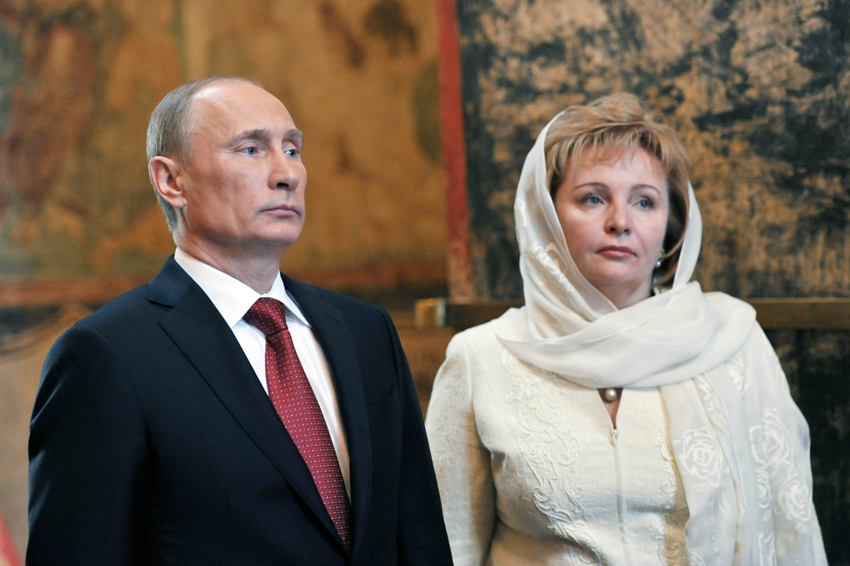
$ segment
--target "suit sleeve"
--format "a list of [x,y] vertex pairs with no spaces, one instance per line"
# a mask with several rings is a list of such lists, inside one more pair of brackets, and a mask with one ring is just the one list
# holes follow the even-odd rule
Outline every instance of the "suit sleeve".
[[115,350],[99,333],[75,327],[66,332],[54,345],[45,360],[30,427],[29,452],[30,465],[29,538],[26,563],[31,566],[108,564],[112,566],[129,566],[145,562],[141,545],[143,540],[144,488],[146,481],[146,435],[139,408]]
[[401,471],[399,486],[399,501],[397,538],[398,560],[399,565],[420,566],[437,566],[452,565],[451,553],[446,533],[439,494],[419,403],[408,364],[395,329],[388,315],[382,311],[392,337],[394,354],[402,402]]
[[495,487],[490,462],[492,456],[479,437],[473,402],[473,392],[469,358],[463,333],[452,338],[447,350],[447,356],[436,377],[428,412],[426,426],[443,503],[443,508],[454,560],[457,566],[478,566],[486,562],[489,554],[496,517]]

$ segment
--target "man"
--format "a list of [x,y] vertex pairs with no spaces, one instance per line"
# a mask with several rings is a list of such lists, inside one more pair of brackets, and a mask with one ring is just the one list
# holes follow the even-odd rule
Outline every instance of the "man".
[[451,564],[451,558],[423,425],[409,370],[392,323],[384,311],[331,292],[295,282],[279,273],[280,256],[298,237],[303,226],[306,171],[301,160],[302,136],[281,102],[254,83],[238,78],[215,77],[187,84],[167,95],[154,112],[148,132],[149,173],[178,248],[153,281],[112,301],[62,335],[46,359],[32,420],[30,443],[30,537],[26,563],[32,565],[338,565]]

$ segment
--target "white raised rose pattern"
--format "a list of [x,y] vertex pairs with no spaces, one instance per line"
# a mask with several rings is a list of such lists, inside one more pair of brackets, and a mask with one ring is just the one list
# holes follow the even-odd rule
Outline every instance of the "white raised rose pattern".
[[[777,485],[774,497],[784,516],[799,528],[804,528],[805,524],[811,519],[812,507],[810,503],[811,495],[809,488],[800,478],[799,472],[794,465],[791,436],[783,424],[776,408],[768,408],[763,411],[762,424],[752,427],[750,433],[753,449],[753,456],[757,468],[766,468],[770,476]],[[761,434],[761,444],[757,441]],[[761,451],[756,447],[761,446]],[[760,484],[760,496],[762,489]]]
[[706,428],[688,430],[683,435],[681,441],[676,441],[681,447],[681,466],[691,475],[710,484],[715,488],[719,485],[723,463],[723,458],[719,446],[710,431]]

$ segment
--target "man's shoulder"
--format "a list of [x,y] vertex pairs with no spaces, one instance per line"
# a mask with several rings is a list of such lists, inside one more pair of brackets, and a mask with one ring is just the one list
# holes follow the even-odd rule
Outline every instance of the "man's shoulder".
[[96,309],[93,313],[78,322],[76,326],[102,330],[117,327],[133,327],[167,309],[166,303],[174,303],[183,294],[192,281],[174,261],[172,257],[167,260],[158,274],[150,281],[119,295]]
[[75,326],[80,327],[87,327],[93,329],[107,330],[115,326],[122,327],[135,324],[147,317],[152,309],[152,305],[148,298],[148,284],[144,284],[122,294],[97,308],[93,313],[80,320]]
[[192,280],[178,265],[171,256],[166,261],[159,273],[149,282],[123,293],[99,307],[89,316],[81,320],[78,324],[83,326],[102,327],[117,324],[132,327],[151,317],[157,317],[162,312],[175,305],[192,285]]

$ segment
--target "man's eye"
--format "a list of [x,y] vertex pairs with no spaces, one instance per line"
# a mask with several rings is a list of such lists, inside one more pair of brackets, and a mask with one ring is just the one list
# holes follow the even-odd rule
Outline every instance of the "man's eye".
[[254,155],[258,153],[258,148],[251,146],[249,147],[243,148],[241,151],[246,154],[250,155]]
[[286,149],[285,152],[286,154],[292,157],[296,157],[300,154],[300,150],[296,148]]

